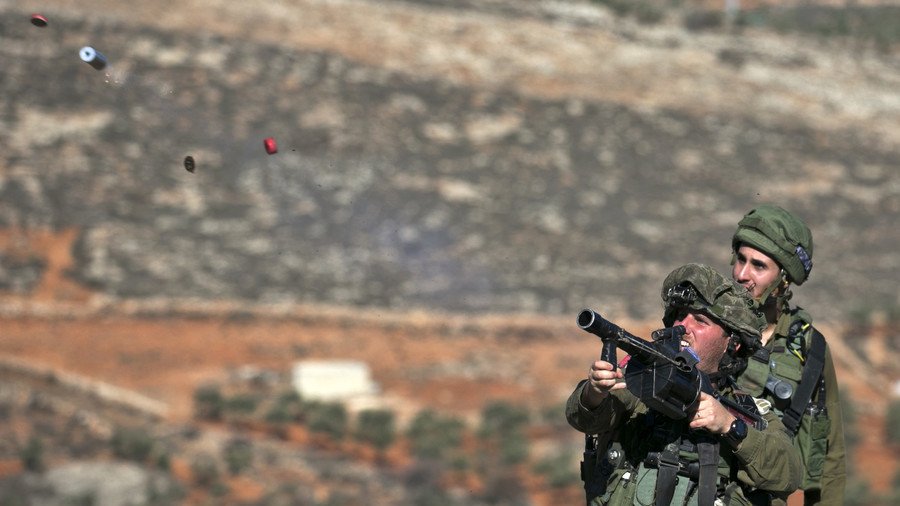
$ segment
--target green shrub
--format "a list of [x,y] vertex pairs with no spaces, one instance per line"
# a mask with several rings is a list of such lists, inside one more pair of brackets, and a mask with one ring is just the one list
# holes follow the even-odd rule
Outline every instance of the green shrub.
[[665,11],[659,6],[655,4],[647,2],[635,2],[634,14],[636,19],[640,24],[649,25],[656,24],[664,20],[665,16]]
[[236,438],[229,441],[224,448],[224,458],[229,471],[232,475],[236,475],[251,466],[253,461],[253,449],[251,441],[241,438]]
[[380,451],[384,450],[392,444],[396,438],[395,417],[394,413],[388,410],[378,409],[368,409],[360,412],[357,421],[355,436],[357,440],[370,444]]
[[194,415],[196,419],[215,421],[221,420],[224,408],[224,399],[218,386],[200,386],[194,393]]
[[694,9],[686,12],[682,17],[682,24],[687,30],[695,32],[699,31],[719,29],[724,25],[724,15],[721,10],[698,10]]
[[829,38],[839,37],[871,42],[881,49],[889,49],[900,42],[900,6],[892,5],[880,5],[868,6],[858,5],[836,6],[808,4],[790,7],[762,8],[741,13],[749,24],[759,27],[768,27],[782,33],[797,33]]
[[534,471],[545,478],[547,485],[553,488],[564,488],[580,482],[580,476],[577,465],[573,465],[572,456],[568,451],[557,451],[557,452],[538,461],[534,467]]
[[432,460],[427,460],[408,466],[401,477],[404,488],[407,492],[408,501],[411,506],[452,506],[463,503],[455,500],[442,486],[443,475],[445,470],[443,464]]
[[530,447],[529,440],[521,430],[516,430],[509,433],[507,436],[500,439],[500,460],[502,464],[509,465],[515,465],[527,461],[530,451]]
[[665,11],[663,7],[651,1],[645,0],[591,0],[596,4],[602,5],[608,8],[616,15],[620,17],[633,16],[639,23],[646,24],[654,24],[663,20],[665,16]]
[[526,460],[529,452],[527,437],[523,434],[529,420],[529,414],[527,409],[515,406],[505,401],[498,401],[487,404],[482,410],[478,435],[488,452],[483,453],[490,457],[490,460],[497,456],[503,465],[513,465]]
[[893,400],[888,404],[885,421],[885,431],[887,442],[891,444],[896,444],[900,443],[900,400]]
[[110,443],[115,456],[122,459],[138,462],[146,462],[153,451],[155,445],[154,440],[145,429],[137,428],[129,428],[117,427],[114,432]]
[[96,491],[88,491],[63,498],[62,503],[63,506],[94,506],[98,503]]
[[192,472],[194,483],[203,486],[210,486],[217,482],[219,477],[219,470],[215,458],[207,453],[200,453],[192,459],[190,467]]
[[329,402],[327,403],[308,403],[306,409],[309,416],[309,429],[313,432],[326,434],[336,440],[342,439],[347,432],[348,418],[346,409],[342,404],[338,403]]
[[514,406],[513,404],[503,401],[495,401],[484,406],[481,412],[481,421],[478,433],[479,437],[487,439],[502,436],[508,432],[518,430],[526,426],[529,420],[529,414],[526,408]]
[[453,417],[440,415],[434,411],[426,409],[418,413],[407,430],[407,436],[410,441],[412,452],[417,458],[444,460],[451,456],[454,450],[459,448],[462,442],[464,425],[462,421]]
[[221,481],[216,481],[210,485],[210,493],[213,497],[222,498],[226,497],[230,493],[230,489],[227,484]]
[[630,13],[632,9],[632,2],[628,0],[592,0],[593,3],[605,6],[619,16],[624,16]]
[[187,495],[186,485],[175,480],[167,479],[147,479],[145,491],[147,500],[146,503],[149,506],[166,506],[176,504],[182,504],[182,501]]
[[567,420],[565,414],[565,402],[542,408],[538,416],[539,423],[546,426],[555,432],[570,434],[572,429]]
[[156,453],[155,460],[155,465],[157,469],[164,471],[169,471],[171,468],[171,459],[169,453],[161,449]]
[[500,467],[489,469],[484,478],[484,487],[479,496],[480,499],[488,504],[502,505],[515,504],[527,504],[527,488],[521,477],[517,473],[510,469]]
[[871,506],[873,501],[870,484],[860,479],[850,477],[845,488],[843,506]]
[[[847,448],[847,453],[851,454],[854,448],[858,445],[861,440],[861,436],[857,427],[857,419],[856,410],[853,402],[848,395],[844,395],[840,398],[845,444]],[[848,466],[852,466],[852,459],[848,459]]]
[[297,421],[297,413],[291,406],[283,404],[277,403],[272,405],[263,418],[267,423],[276,424],[285,424]]
[[26,470],[34,472],[41,472],[45,469],[44,456],[44,448],[41,439],[35,436],[31,436],[24,448],[20,449],[19,456],[23,466]]
[[296,391],[290,390],[280,394],[265,415],[265,422],[276,424],[290,423],[300,421],[303,410],[302,407],[302,401],[299,395]]
[[888,492],[887,500],[889,504],[900,504],[900,469],[898,469],[893,476],[891,484],[891,488]]
[[258,395],[250,394],[237,394],[225,400],[225,411],[229,413],[240,415],[250,415],[254,413],[261,400]]

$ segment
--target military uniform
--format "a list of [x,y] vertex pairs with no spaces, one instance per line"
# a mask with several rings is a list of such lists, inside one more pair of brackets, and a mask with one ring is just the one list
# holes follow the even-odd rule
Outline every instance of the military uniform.
[[[805,505],[843,505],[846,480],[844,437],[839,391],[832,357],[823,337],[812,327],[812,318],[804,310],[790,307],[789,282],[800,286],[807,280],[812,270],[813,240],[811,232],[805,223],[787,210],[773,205],[761,205],[748,212],[740,221],[732,239],[732,248],[736,255],[743,244],[759,251],[775,261],[781,269],[781,277],[763,292],[758,301],[762,305],[773,305],[778,308],[773,337],[748,362],[748,367],[737,375],[739,384],[752,395],[763,396],[772,402],[774,409],[794,436],[794,441],[801,454],[805,470],[801,487],[804,491]],[[809,377],[802,381],[806,370]],[[819,368],[820,374],[810,374]]]
[[[843,427],[838,385],[830,350],[826,345],[821,384],[817,384],[808,407],[803,412],[794,442],[801,454],[805,469],[801,487],[805,492],[806,504],[843,505],[846,478]],[[796,394],[812,343],[812,331],[811,318],[802,308],[786,309],[777,322],[773,336],[765,346],[751,358],[747,368],[738,378],[741,388],[752,395],[764,398],[771,402],[774,411],[782,418],[792,399],[785,394]]]
[[[680,459],[679,467],[686,470],[700,463],[697,448],[700,443],[714,438],[704,431],[690,431],[685,420],[672,420],[650,410],[636,397],[626,390],[614,390],[596,409],[589,409],[581,404],[582,393],[587,380],[580,383],[567,401],[566,415],[570,425],[587,434],[616,434],[613,443],[599,450],[597,466],[602,493],[591,500],[590,505],[654,505],[659,466],[647,461],[648,457],[664,451],[668,445],[674,444]],[[801,464],[783,425],[775,414],[770,411],[762,415],[767,425],[762,431],[752,427],[736,451],[723,444],[719,445],[716,461],[716,504],[783,504],[786,497],[799,486]],[[698,505],[697,477],[683,471],[678,479],[671,504]]]
[[[672,381],[672,370],[657,366],[667,360],[628,344],[634,352],[623,373],[627,389],[613,389],[615,374],[606,364],[592,365],[588,380],[580,382],[566,403],[566,417],[570,425],[587,435],[582,473],[589,505],[670,505],[783,504],[786,497],[799,486],[802,472],[800,457],[779,417],[769,409],[768,403],[733,390],[733,372],[743,370],[749,357],[760,347],[760,336],[766,322],[747,290],[704,264],[687,264],[672,271],[663,282],[664,324],[669,329],[677,322],[683,334],[672,341],[655,343],[676,348],[683,373],[700,372],[700,383],[685,389],[682,381]],[[688,392],[695,388],[714,395],[720,410],[725,407],[730,411],[731,427],[726,431],[690,428],[691,416],[699,416],[700,398],[673,403],[676,392]],[[606,329],[622,340],[625,331]],[[695,358],[689,364],[685,352]],[[672,405],[681,409],[667,409]]]

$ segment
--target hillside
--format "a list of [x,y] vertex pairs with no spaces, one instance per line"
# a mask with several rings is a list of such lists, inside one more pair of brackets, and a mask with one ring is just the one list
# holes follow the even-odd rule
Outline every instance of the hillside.
[[[80,288],[67,295],[79,302],[162,299],[232,300],[259,305],[311,303],[466,312],[534,312],[569,315],[588,304],[622,316],[655,317],[657,283],[676,264],[699,260],[726,268],[730,235],[741,214],[759,202],[779,201],[806,218],[815,233],[815,270],[799,301],[823,320],[840,321],[848,311],[896,306],[898,186],[897,63],[895,56],[836,42],[775,37],[766,33],[692,33],[672,24],[644,27],[584,3],[501,3],[507,10],[444,8],[437,2],[181,2],[126,6],[116,1],[10,4],[3,19],[4,143],[0,221],[10,234],[0,283],[16,297],[36,292],[49,261],[32,233],[51,232],[69,240],[72,263],[64,275]],[[110,67],[101,73],[77,59],[78,48],[89,43],[108,56]],[[26,23],[28,10],[42,8],[53,21],[43,30]],[[281,152],[267,157],[261,139],[275,136]],[[181,168],[186,155],[196,158],[196,174]]]
[[[152,2],[0,0],[0,314],[4,327],[0,356],[113,384],[166,405],[166,415],[153,422],[162,434],[181,433],[169,425],[192,424],[192,397],[197,388],[246,364],[283,373],[300,358],[352,358],[367,361],[389,404],[406,420],[429,405],[472,422],[486,402],[499,399],[520,402],[539,412],[560,404],[596,351],[596,339],[573,328],[576,311],[587,305],[644,334],[659,324],[659,282],[674,266],[695,260],[728,269],[730,236],[740,215],[758,203],[777,202],[805,217],[815,236],[815,269],[793,300],[812,312],[832,344],[842,386],[858,407],[862,432],[858,469],[877,490],[887,490],[897,464],[881,430],[887,398],[882,392],[899,379],[898,298],[900,191],[900,64],[896,48],[845,38],[782,34],[755,26],[687,31],[678,10],[649,25],[590,1],[442,0],[161,0]],[[0,394],[20,442],[27,438],[31,391],[53,396],[43,384],[28,383]],[[401,466],[383,476],[366,467],[377,494],[402,494],[412,479]],[[577,467],[577,433],[539,440],[538,447],[569,450]],[[110,65],[98,72],[77,57],[86,44],[106,55]],[[263,468],[249,482],[231,485],[262,505]],[[189,437],[170,443],[185,450],[174,472],[198,451]],[[304,474],[311,496],[324,504],[328,488]],[[534,482],[528,482],[531,504],[554,504]],[[8,444],[0,455],[0,478],[16,454]],[[45,426],[69,423],[75,408],[67,407]],[[321,481],[342,480],[340,456]],[[225,442],[232,427],[214,426],[210,438]],[[264,137],[276,138],[279,152],[268,156],[262,146]],[[27,22],[34,11],[50,19],[42,29]],[[182,167],[188,154],[197,162],[193,174]]]

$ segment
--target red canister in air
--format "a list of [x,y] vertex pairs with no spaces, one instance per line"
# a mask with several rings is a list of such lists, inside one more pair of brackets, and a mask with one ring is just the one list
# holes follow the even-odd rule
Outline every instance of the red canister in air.
[[40,14],[36,13],[31,15],[31,23],[36,26],[41,27],[45,27],[48,25],[48,21],[46,17]]
[[275,139],[271,137],[267,137],[269,138],[264,139],[264,145],[266,152],[270,155],[277,153],[277,145]]

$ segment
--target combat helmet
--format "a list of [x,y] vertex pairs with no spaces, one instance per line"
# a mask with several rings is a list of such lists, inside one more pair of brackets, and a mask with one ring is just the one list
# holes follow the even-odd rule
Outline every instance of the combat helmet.
[[743,286],[725,277],[708,265],[693,263],[676,268],[665,278],[661,293],[665,309],[663,322],[666,327],[672,327],[679,310],[684,308],[698,310],[714,319],[741,342],[741,355],[746,356],[756,351],[761,345],[761,333],[766,325],[765,319],[751,295]]
[[785,272],[789,280],[799,286],[808,279],[812,267],[813,243],[811,231],[803,221],[785,209],[772,205],[761,205],[748,212],[740,221],[732,239],[732,249],[735,253],[742,244],[747,244],[773,258]]

